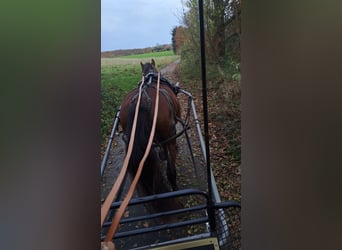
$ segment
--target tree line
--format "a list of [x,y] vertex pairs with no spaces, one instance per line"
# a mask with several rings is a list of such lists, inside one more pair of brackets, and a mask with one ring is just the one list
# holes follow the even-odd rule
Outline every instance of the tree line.
[[[204,23],[206,46],[206,55],[208,70],[214,75],[235,80],[234,78],[239,78],[240,51],[241,23],[241,8],[242,0],[203,0]],[[198,9],[198,0],[188,0],[183,3],[187,10],[182,15],[182,25],[174,27],[172,31],[172,46],[175,53],[181,55],[184,73],[195,74],[199,72],[200,52],[199,20]]]

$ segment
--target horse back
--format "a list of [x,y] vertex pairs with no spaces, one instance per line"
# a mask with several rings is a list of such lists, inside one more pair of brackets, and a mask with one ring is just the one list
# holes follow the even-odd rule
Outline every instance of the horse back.
[[[163,84],[160,84],[159,104],[158,109],[157,127],[165,127],[174,126],[177,120],[176,118],[180,117],[181,111],[180,104],[177,97],[173,91],[167,86]],[[121,103],[120,121],[124,130],[127,124],[127,111],[131,105],[136,105],[138,99],[138,95],[139,89],[137,88],[129,92]],[[150,110],[150,119],[153,119],[154,109],[155,105],[156,91],[156,87],[154,83],[152,86],[148,86],[145,90],[144,88],[141,98],[140,105],[147,106]]]

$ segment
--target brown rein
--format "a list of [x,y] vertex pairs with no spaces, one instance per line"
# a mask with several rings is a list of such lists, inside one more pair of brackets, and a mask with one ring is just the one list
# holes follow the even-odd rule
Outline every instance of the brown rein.
[[[128,167],[129,160],[132,152],[133,147],[133,143],[135,135],[137,121],[138,113],[138,109],[140,104],[141,94],[141,89],[143,84],[142,83],[139,89],[139,93],[135,111],[135,114],[132,127],[132,132],[126,156],[124,160],[122,168],[119,175],[110,192],[106,198],[101,208],[101,228],[103,224],[109,210],[111,204],[116,197],[116,195],[121,185]],[[144,82],[144,76],[143,78],[142,82],[143,80]]]
[[[136,174],[131,184],[127,194],[125,198],[121,204],[113,219],[104,241],[106,242],[111,241],[114,235],[117,230],[120,220],[131,199],[139,179],[145,162],[147,158],[150,151],[152,145],[156,127],[157,115],[158,115],[159,97],[160,73],[158,73],[158,77],[156,94],[154,114],[152,126],[150,135],[148,143],[143,157],[139,164]],[[135,136],[137,119],[141,96],[142,88],[144,82],[144,78],[143,76],[142,83],[139,88],[139,94],[136,106],[131,135],[127,152],[122,168],[118,177],[113,187],[102,206],[101,211],[101,228],[103,224],[109,210],[111,204],[115,198],[127,170],[129,160],[132,152],[134,141]]]

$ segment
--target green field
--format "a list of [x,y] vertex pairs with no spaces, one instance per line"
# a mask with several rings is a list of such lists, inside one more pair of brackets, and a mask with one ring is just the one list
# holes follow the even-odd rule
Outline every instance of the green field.
[[102,141],[105,142],[105,138],[109,135],[117,108],[118,108],[124,96],[131,90],[136,87],[141,79],[141,69],[140,62],[147,62],[154,58],[158,69],[159,69],[169,64],[179,58],[179,56],[175,56],[172,51],[164,51],[162,52],[158,52],[135,55],[131,55],[128,57],[106,58],[101,58],[101,129]]
[[121,58],[143,58],[141,59],[150,58],[155,58],[169,56],[174,56],[174,52],[171,50],[168,51],[154,52],[142,54],[133,55],[129,55],[120,57]]

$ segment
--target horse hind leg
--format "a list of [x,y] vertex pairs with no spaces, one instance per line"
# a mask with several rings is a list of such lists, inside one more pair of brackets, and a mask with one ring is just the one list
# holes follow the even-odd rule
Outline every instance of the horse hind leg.
[[167,176],[168,180],[171,185],[171,186],[174,191],[178,190],[178,187],[176,181],[176,168],[175,164],[177,148],[175,139],[167,145],[168,152],[167,165]]

